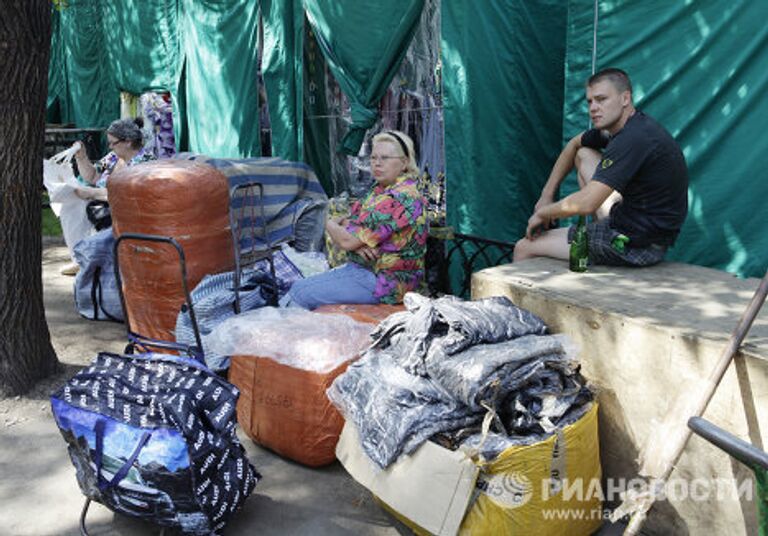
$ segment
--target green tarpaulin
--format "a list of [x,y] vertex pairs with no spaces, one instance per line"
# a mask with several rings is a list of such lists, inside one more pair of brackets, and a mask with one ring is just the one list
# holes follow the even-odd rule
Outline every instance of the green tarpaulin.
[[175,94],[174,122],[179,138],[179,148],[216,157],[244,157],[260,155],[260,139],[257,74],[258,64],[258,3],[254,0],[244,2],[240,0],[180,0],[179,29],[182,63],[182,71]]
[[110,2],[103,2],[103,17],[102,24],[105,29],[105,42],[113,69],[115,86],[122,91],[138,94],[148,91],[167,91],[174,86],[178,68],[179,57],[178,34],[177,30],[178,4],[177,0],[121,0]]
[[347,154],[356,155],[359,150],[367,130],[373,126],[378,116],[378,105],[390,82],[397,71],[409,45],[423,8],[424,0],[390,0],[386,2],[369,3],[358,0],[337,0],[331,3],[312,0],[305,0],[305,9],[319,46],[339,85],[349,99],[351,111],[351,124],[338,149]]
[[304,161],[302,108],[303,98],[302,63],[304,16],[301,0],[260,0],[264,29],[262,67],[263,76],[267,94],[272,133],[273,155],[289,160]]
[[61,53],[51,54],[52,61],[62,61],[57,68],[66,81],[57,85],[56,90],[64,93],[57,95],[60,102],[61,120],[65,122],[72,122],[81,127],[105,127],[113,120],[119,117],[119,92],[114,81],[113,62],[107,47],[106,29],[103,23],[105,14],[104,3],[97,0],[70,0],[60,14],[59,35],[51,40],[63,49]]
[[479,3],[446,0],[442,4],[442,47],[446,166],[446,193],[448,222],[460,232],[499,240],[516,241],[524,232],[526,222],[560,148],[563,98],[563,62],[565,47],[566,9],[559,1],[489,0]]

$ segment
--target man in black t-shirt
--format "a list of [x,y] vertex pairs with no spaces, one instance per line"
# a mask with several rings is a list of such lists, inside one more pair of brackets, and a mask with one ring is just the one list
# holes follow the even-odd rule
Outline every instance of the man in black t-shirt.
[[[595,215],[597,219],[587,225],[590,262],[594,264],[645,266],[660,262],[668,248],[676,239],[687,213],[688,172],[683,154],[672,136],[657,122],[633,107],[631,82],[625,72],[611,68],[596,73],[587,82],[586,93],[590,116],[594,127],[572,138],[558,157],[528,223],[526,237],[517,242],[514,253],[514,261],[539,256],[567,259],[574,228],[549,229],[555,219],[576,215]],[[575,166],[577,170],[580,190],[555,203],[557,193],[564,178]]]

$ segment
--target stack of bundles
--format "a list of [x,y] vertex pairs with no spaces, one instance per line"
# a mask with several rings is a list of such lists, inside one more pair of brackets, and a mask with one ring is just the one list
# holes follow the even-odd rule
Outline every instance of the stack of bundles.
[[[127,233],[142,233],[175,238],[182,245],[185,255],[189,289],[194,288],[204,275],[229,270],[235,265],[229,227],[229,195],[227,178],[211,166],[197,162],[177,160],[163,160],[125,168],[114,174],[110,179],[108,187],[115,237]],[[129,241],[120,246],[120,266],[127,309],[133,331],[145,336],[163,340],[173,341],[177,315],[184,300],[180,263],[176,250],[168,244]]]
[[[551,435],[553,431],[576,421],[589,409],[592,395],[578,372],[578,366],[567,350],[563,336],[546,335],[546,326],[538,317],[515,306],[506,298],[496,297],[470,303],[450,296],[432,300],[409,292],[404,301],[407,311],[390,315],[372,335],[376,341],[368,351],[331,385],[327,395],[346,418],[356,426],[365,452],[380,468],[386,468],[402,454],[409,454],[431,437],[442,433],[452,443],[463,442],[478,447],[488,460],[510,446],[537,442]],[[480,432],[481,421],[490,410],[494,415],[493,434],[485,438]]]
[[[347,420],[337,454],[352,476],[372,491],[386,507],[418,533],[428,532],[443,535],[504,534],[534,536],[588,536],[602,523],[600,496],[586,492],[587,496],[563,492],[567,485],[600,486],[600,467],[595,404],[562,337],[548,335],[541,319],[500,297],[467,303],[450,296],[432,301],[414,294],[405,294],[406,312],[394,314],[378,326],[373,347],[334,381],[327,394]],[[461,449],[454,453],[443,447]]]
[[265,307],[228,318],[216,326],[208,338],[210,348],[220,355],[232,355],[229,380],[241,390],[241,396],[237,406],[238,420],[243,429],[255,442],[297,462],[314,467],[330,464],[335,460],[335,449],[344,421],[324,394],[331,383],[368,344],[372,325],[358,322],[344,315],[316,313],[297,308],[280,309],[271,307]]
[[237,389],[195,361],[178,356],[155,354],[145,354],[133,356],[101,353],[89,367],[79,372],[51,397],[53,415],[66,441],[81,490],[84,495],[105,505],[114,511],[179,529],[185,534],[214,534],[219,532],[251,493],[260,476],[249,462],[236,434],[235,407],[238,395]]

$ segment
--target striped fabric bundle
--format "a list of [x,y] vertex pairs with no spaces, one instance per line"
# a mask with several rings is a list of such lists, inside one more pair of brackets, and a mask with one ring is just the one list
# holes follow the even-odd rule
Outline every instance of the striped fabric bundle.
[[[176,158],[201,161],[213,166],[228,178],[230,187],[253,181],[261,183],[264,188],[264,209],[267,222],[268,240],[271,245],[294,240],[294,247],[299,251],[316,251],[322,249],[325,212],[328,199],[313,170],[305,163],[288,161],[273,157],[234,159],[219,159],[191,153],[180,153]],[[249,244],[241,244],[241,248],[247,248]],[[260,226],[261,222],[257,220],[256,225]]]

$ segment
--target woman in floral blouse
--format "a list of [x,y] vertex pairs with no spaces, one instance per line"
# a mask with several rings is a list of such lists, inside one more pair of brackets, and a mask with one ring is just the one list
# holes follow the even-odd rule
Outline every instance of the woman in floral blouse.
[[325,230],[337,245],[348,252],[348,262],[341,267],[296,282],[282,301],[282,305],[292,305],[313,309],[321,305],[339,303],[401,303],[404,293],[418,289],[424,278],[424,261],[427,237],[426,201],[417,187],[416,177],[418,173],[412,141],[406,134],[398,131],[386,131],[374,136],[371,157],[371,168],[376,184],[364,199],[353,204],[349,219],[328,219]]

